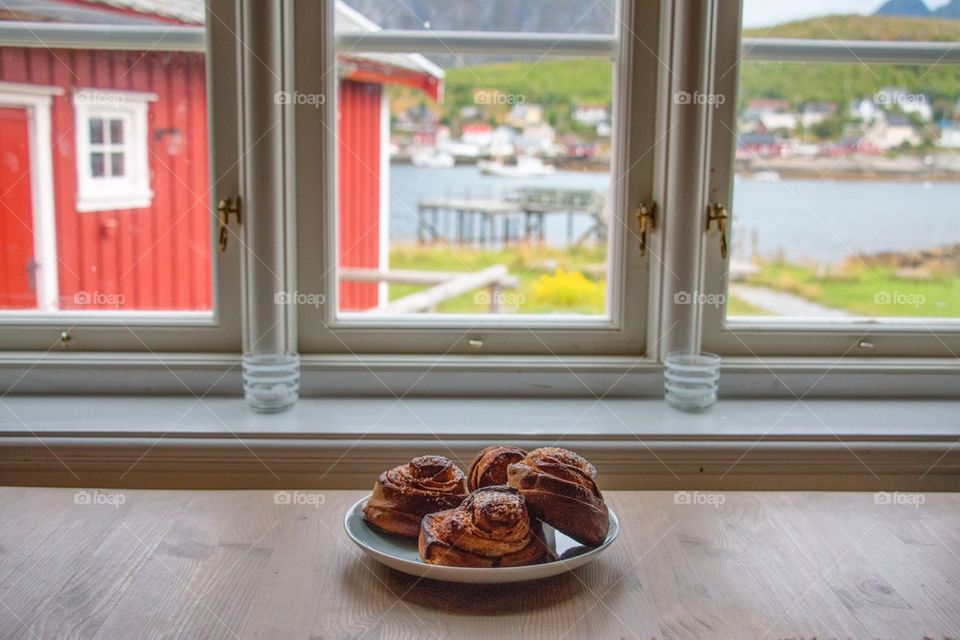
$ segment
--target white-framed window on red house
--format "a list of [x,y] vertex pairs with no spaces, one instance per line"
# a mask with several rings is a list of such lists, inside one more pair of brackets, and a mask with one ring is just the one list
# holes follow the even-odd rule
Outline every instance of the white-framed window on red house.
[[76,118],[77,170],[77,211],[98,211],[145,208],[149,206],[154,195],[150,185],[150,175],[148,161],[148,131],[147,122],[149,103],[158,100],[157,94],[137,92],[122,92],[92,89],[74,92],[74,106]]

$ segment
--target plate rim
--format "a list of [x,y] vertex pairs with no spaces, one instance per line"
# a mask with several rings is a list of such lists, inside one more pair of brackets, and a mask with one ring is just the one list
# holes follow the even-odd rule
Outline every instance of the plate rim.
[[[608,517],[611,523],[607,537],[602,544],[572,558],[563,559],[559,558],[551,562],[512,567],[462,567],[430,564],[425,562],[418,556],[416,561],[392,555],[369,545],[355,536],[349,525],[350,517],[373,495],[370,493],[353,503],[344,513],[343,522],[344,529],[351,541],[365,552],[370,552],[376,556],[382,556],[401,563],[410,563],[428,569],[435,569],[453,575],[478,575],[493,576],[500,572],[508,572],[512,575],[522,575],[526,573],[539,573],[545,567],[558,564],[564,568],[556,574],[571,571],[581,566],[610,546],[618,538],[620,531],[620,521],[613,509],[607,504]],[[574,566],[569,566],[573,560],[577,560]],[[371,528],[376,534],[383,535]],[[440,576],[433,578],[443,580]]]

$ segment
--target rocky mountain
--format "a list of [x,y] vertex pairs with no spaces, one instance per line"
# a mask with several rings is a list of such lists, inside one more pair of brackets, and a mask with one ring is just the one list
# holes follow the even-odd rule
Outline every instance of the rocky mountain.
[[875,15],[910,17],[928,17],[932,14],[929,8],[922,0],[887,0],[875,13]]
[[943,6],[932,11],[923,0],[887,0],[873,15],[926,18],[960,19],[960,0],[952,0]]
[[949,3],[939,8],[933,12],[934,16],[942,18],[956,19],[960,19],[960,0],[951,0]]
[[475,2],[452,2],[448,0],[406,0],[399,2],[392,0],[346,0],[347,4],[385,29],[481,30],[492,31],[579,33],[612,33],[615,20],[615,0],[596,1],[590,0],[486,0]]

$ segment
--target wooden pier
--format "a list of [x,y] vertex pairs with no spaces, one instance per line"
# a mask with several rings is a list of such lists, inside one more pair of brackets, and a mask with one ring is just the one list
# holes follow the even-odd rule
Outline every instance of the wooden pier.
[[[503,246],[518,242],[544,243],[545,239],[545,224],[548,216],[566,216],[566,241],[568,246],[581,243],[592,236],[599,242],[605,241],[608,227],[607,219],[606,195],[603,191],[553,188],[521,188],[502,199],[462,197],[432,198],[422,199],[418,204],[418,243],[423,244],[442,242],[476,246],[483,248]],[[588,216],[592,222],[590,228],[578,238],[574,238],[574,219],[578,216]]]

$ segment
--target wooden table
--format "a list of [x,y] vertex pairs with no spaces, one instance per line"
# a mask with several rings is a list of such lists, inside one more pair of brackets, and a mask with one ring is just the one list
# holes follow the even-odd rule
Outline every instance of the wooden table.
[[410,638],[782,638],[936,638],[960,636],[960,496],[953,494],[875,496],[868,493],[732,493],[608,492],[608,500],[622,520],[622,536],[600,559],[570,574],[530,584],[477,587],[418,580],[387,569],[363,557],[342,532],[342,514],[363,492],[345,491],[275,496],[273,492],[160,491],[78,492],[72,489],[0,488],[0,638],[277,638],[281,639]]

